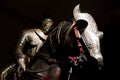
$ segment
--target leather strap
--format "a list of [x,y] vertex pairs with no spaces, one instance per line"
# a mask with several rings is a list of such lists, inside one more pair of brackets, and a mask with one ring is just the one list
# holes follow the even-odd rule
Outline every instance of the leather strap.
[[33,29],[33,30],[40,39],[41,40],[44,42],[46,40],[40,35]]

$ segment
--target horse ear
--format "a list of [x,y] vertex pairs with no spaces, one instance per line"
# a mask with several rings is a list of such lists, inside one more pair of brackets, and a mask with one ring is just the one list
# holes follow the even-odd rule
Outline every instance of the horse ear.
[[79,4],[75,6],[73,10],[73,15],[76,21],[78,20],[80,16],[79,16],[81,12],[80,8],[80,4]]
[[77,21],[76,24],[77,27],[80,31],[85,29],[87,27],[88,23],[87,21],[81,19]]

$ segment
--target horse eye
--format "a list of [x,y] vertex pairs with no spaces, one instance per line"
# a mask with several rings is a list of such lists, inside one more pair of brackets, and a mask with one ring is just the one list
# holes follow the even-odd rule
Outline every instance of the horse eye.
[[84,20],[79,20],[76,22],[76,26],[77,25],[79,30],[82,30],[86,28],[88,24],[88,22]]

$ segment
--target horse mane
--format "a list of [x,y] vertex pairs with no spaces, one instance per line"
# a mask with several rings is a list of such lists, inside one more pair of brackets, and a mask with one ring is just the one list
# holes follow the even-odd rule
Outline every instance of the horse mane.
[[[51,32],[48,38],[48,39],[50,43],[51,47],[54,47],[55,43],[54,45],[54,41],[58,41],[56,43],[57,45],[61,45],[64,46],[65,40],[70,32],[74,26],[75,25],[75,21],[73,19],[68,21],[67,20],[60,22],[59,25],[54,28]],[[73,20],[73,21],[72,22],[72,20]]]

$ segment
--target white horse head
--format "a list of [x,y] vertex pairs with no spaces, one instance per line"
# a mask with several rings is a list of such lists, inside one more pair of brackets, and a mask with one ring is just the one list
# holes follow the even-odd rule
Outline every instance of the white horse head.
[[90,54],[90,56],[91,56],[97,60],[99,65],[99,66],[103,66],[103,57],[101,53],[100,42],[101,37],[102,39],[103,33],[103,32],[98,30],[98,29],[97,25],[95,21],[91,15],[87,13],[81,13],[80,9],[80,5],[78,3],[77,7],[76,5],[73,11],[73,13],[76,23],[81,20],[83,20],[87,22],[87,24],[82,33],[81,32],[82,38]]

